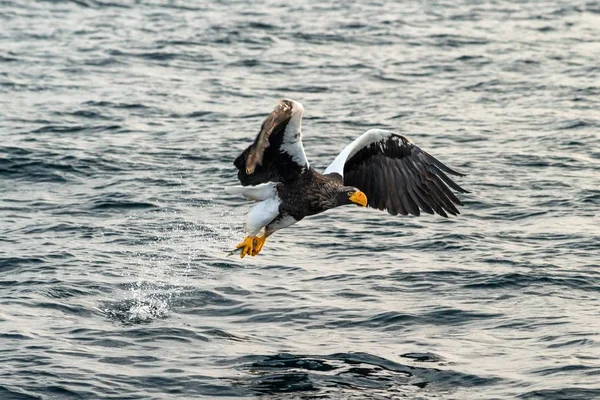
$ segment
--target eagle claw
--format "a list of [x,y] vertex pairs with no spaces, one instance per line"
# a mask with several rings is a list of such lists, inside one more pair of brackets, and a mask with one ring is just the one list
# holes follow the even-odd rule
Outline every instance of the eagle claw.
[[240,257],[243,258],[248,254],[254,255],[252,254],[253,248],[253,243],[256,237],[252,238],[254,237],[247,236],[244,240],[244,241],[237,245],[235,249],[242,249],[241,252]]
[[253,247],[250,252],[250,255],[255,256],[259,254],[263,247],[266,239],[266,235],[264,235],[260,237],[254,237],[253,242]]

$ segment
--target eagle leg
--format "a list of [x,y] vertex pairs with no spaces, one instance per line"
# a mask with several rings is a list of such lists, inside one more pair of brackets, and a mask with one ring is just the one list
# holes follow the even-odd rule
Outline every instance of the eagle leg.
[[258,236],[254,238],[253,244],[253,248],[249,251],[251,256],[255,256],[259,254],[263,247],[265,242],[268,235],[266,233],[262,236],[258,237]]
[[258,238],[254,237],[247,236],[244,240],[244,241],[237,245],[235,249],[242,249],[241,252],[240,257],[243,258],[248,254],[254,255],[252,253],[254,240]]

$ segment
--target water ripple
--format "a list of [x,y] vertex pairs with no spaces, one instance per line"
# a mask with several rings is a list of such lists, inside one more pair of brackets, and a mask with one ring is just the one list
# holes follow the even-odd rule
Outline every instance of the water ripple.
[[[597,186],[600,77],[596,47],[600,35],[597,4],[588,1],[492,2],[268,2],[248,7],[246,2],[59,0],[32,2],[0,0],[0,120],[0,300],[0,399],[268,398],[273,399],[461,399],[465,398],[588,399],[599,397],[598,382],[599,192]],[[467,174],[460,182],[469,190],[458,218],[394,217],[372,210],[340,207],[272,235],[259,257],[229,258],[226,253],[242,240],[247,202],[224,193],[222,187],[237,184],[232,160],[252,139],[269,109],[284,96],[304,103],[303,141],[312,166],[321,171],[346,144],[370,127],[400,132],[444,162]]]

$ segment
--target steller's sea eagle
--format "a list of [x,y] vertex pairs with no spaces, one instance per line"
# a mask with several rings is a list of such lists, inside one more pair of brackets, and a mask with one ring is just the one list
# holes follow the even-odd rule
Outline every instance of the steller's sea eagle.
[[[420,211],[443,216],[460,214],[455,205],[463,205],[448,187],[463,193],[469,193],[446,175],[465,176],[450,168],[412,143],[408,138],[394,132],[380,129],[370,129],[344,148],[322,175],[311,167],[306,157],[301,138],[301,122],[304,110],[301,104],[293,100],[283,99],[265,120],[256,139],[234,162],[242,187],[227,187],[227,193],[237,194],[258,202],[248,213],[245,226],[248,236],[236,248],[242,258],[248,254],[255,256],[260,253],[266,238],[278,230],[289,226],[305,218],[342,205],[353,204],[386,210],[393,215],[419,215]],[[257,236],[262,229],[262,236]]]

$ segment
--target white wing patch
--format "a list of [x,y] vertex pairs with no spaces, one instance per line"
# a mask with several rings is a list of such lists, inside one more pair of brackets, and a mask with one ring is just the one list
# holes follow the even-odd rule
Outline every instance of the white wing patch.
[[304,109],[301,103],[287,99],[289,101],[293,104],[292,111],[292,115],[286,127],[281,148],[281,150],[288,154],[294,162],[308,169],[309,165],[302,143],[301,125]]
[[346,160],[350,158],[359,151],[373,143],[388,138],[394,134],[394,132],[380,129],[370,129],[364,133],[348,145],[342,151],[328,167],[324,172],[324,174],[333,173],[339,173],[343,178],[344,167]]

